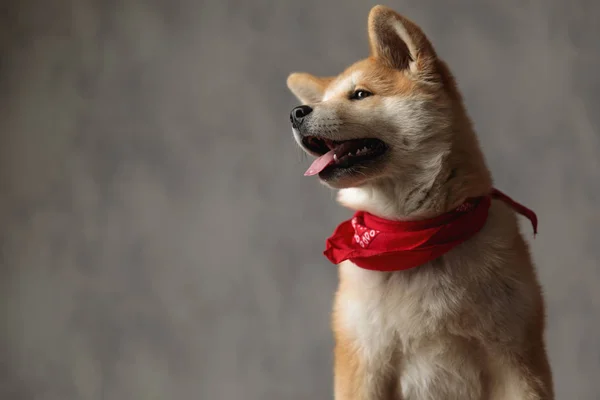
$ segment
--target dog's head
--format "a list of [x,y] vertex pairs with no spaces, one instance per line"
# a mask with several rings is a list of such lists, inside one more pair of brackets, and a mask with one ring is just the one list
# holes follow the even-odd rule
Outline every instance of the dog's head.
[[290,118],[295,139],[306,152],[318,158],[306,173],[310,175],[318,174],[322,181],[333,188],[355,187],[383,177],[407,178],[440,162],[451,146],[453,127],[457,122],[457,108],[460,114],[462,107],[453,79],[444,63],[437,56],[430,42],[417,25],[383,5],[371,9],[368,21],[368,30],[371,52],[369,57],[354,64],[336,77],[318,77],[305,73],[292,73],[287,80],[288,87],[303,104],[293,109]]

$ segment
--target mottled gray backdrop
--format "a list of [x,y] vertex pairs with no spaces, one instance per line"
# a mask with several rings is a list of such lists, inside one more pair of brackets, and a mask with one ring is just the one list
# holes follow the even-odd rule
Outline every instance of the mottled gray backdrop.
[[[295,69],[331,75],[367,53],[366,18],[373,1],[356,0],[248,1],[157,0],[0,0],[0,398],[10,400],[249,399],[331,399],[332,384],[329,312],[337,272],[321,255],[325,237],[348,212],[335,205],[332,193],[302,173],[307,165],[292,141],[287,112],[297,103],[284,87],[287,74]],[[600,304],[599,285],[600,117],[600,3],[583,0],[472,0],[468,1],[400,0],[385,3],[420,23],[456,73],[499,187],[538,211],[541,232],[532,245],[549,305],[548,341],[559,399],[600,399]]]

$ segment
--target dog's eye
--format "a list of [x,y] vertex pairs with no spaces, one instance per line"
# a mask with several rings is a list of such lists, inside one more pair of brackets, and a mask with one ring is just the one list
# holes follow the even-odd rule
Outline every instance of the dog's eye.
[[361,100],[372,95],[373,94],[365,90],[357,90],[351,94],[350,99],[353,100]]

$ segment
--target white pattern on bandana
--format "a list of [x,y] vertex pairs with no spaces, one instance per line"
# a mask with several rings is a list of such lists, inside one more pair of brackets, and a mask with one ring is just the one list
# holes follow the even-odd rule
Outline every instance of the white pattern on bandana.
[[351,221],[352,226],[355,232],[354,237],[354,241],[358,244],[363,248],[366,248],[371,242],[381,231],[370,229],[363,225],[359,223],[358,219],[355,216]]

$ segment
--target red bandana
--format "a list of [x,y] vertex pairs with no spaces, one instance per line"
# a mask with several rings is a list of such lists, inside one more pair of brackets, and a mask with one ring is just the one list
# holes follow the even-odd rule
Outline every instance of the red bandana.
[[502,200],[519,213],[527,217],[531,222],[535,233],[537,233],[537,217],[533,211],[518,203],[498,190],[493,189],[490,195],[468,200],[456,209],[431,219],[416,221],[392,221],[383,219],[362,211],[356,212],[352,219],[341,224],[327,241],[325,255],[332,263],[337,264],[348,259],[361,268],[379,271],[398,271],[416,267],[439,257],[477,233],[485,224],[492,198]]

